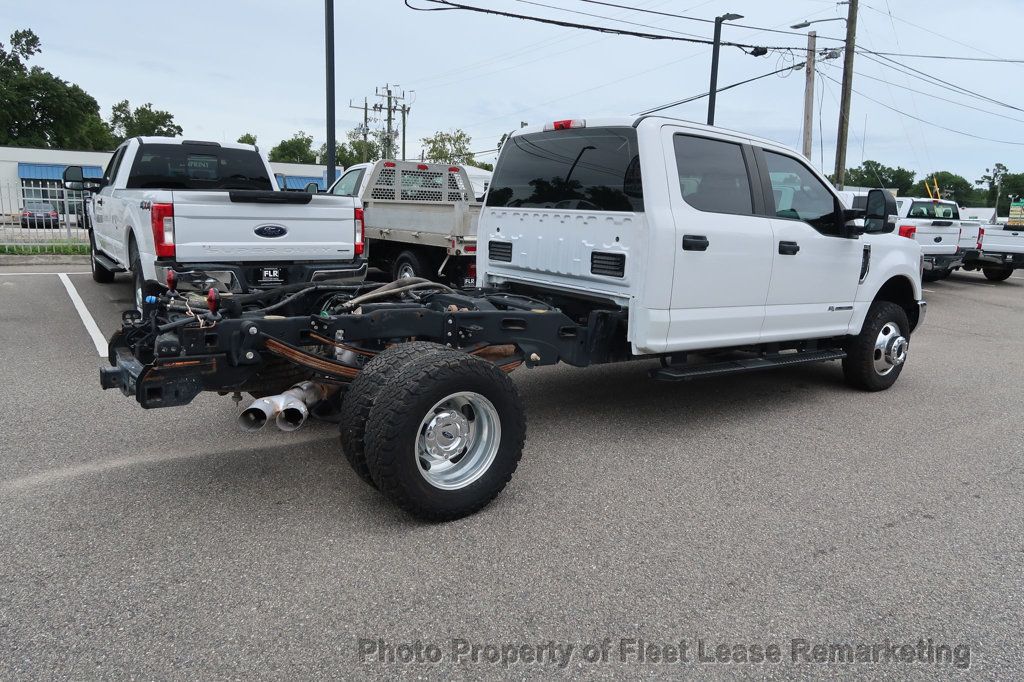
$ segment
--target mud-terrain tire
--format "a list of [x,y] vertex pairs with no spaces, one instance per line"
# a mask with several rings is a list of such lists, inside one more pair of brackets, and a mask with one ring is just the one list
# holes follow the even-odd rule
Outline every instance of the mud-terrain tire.
[[376,487],[367,467],[364,442],[367,422],[371,409],[386,382],[410,361],[421,361],[435,353],[463,354],[436,343],[421,341],[414,341],[395,345],[383,351],[367,363],[352,382],[343,398],[339,418],[340,438],[343,452],[348,462],[359,478],[371,486]]
[[379,489],[402,509],[423,521],[447,521],[465,517],[483,508],[504,489],[521,460],[526,432],[525,411],[513,381],[494,364],[473,356],[437,353],[409,363],[388,380],[370,411],[366,429],[365,454],[369,473]]
[[847,357],[842,361],[846,383],[864,391],[878,391],[887,389],[896,382],[904,366],[909,346],[910,327],[906,312],[900,305],[887,301],[875,301],[869,309],[862,327],[861,333],[848,339],[846,346]]

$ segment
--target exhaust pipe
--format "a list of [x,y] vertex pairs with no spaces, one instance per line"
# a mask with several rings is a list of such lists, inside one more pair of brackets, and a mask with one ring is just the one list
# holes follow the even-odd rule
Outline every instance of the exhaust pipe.
[[309,415],[309,408],[327,396],[327,386],[309,381],[297,384],[281,394],[257,399],[238,416],[238,423],[242,430],[252,432],[262,429],[268,422],[273,421],[280,430],[288,432],[297,430],[303,426]]

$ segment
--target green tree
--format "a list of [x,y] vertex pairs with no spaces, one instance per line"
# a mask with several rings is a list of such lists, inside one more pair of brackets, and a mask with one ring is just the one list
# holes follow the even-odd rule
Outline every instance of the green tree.
[[237,139],[237,143],[243,144],[256,145],[257,141],[256,135],[250,133],[246,133],[242,135]]
[[309,164],[314,164],[318,160],[312,146],[314,138],[303,131],[299,131],[289,139],[283,140],[269,151],[269,161]]
[[1001,216],[1007,216],[1009,212],[1009,206],[1011,202],[1011,197],[1024,197],[1024,173],[1006,173],[1002,179],[1002,193],[997,208],[997,214]]
[[25,29],[11,33],[9,46],[0,46],[0,145],[62,149],[107,150],[115,146],[109,130],[100,115],[99,105],[96,100],[78,86],[67,82],[38,66],[29,68],[28,61],[41,51],[41,42],[33,31]]
[[183,129],[178,125],[174,123],[173,115],[166,111],[153,109],[152,103],[147,103],[134,109],[130,105],[128,100],[123,100],[113,105],[109,125],[114,136],[119,141],[138,136],[151,136],[174,137],[182,135]]
[[873,160],[865,160],[859,167],[847,169],[844,183],[851,186],[896,189],[900,195],[906,194],[914,184],[915,172],[901,167],[889,167]]
[[911,188],[910,195],[928,197],[928,192],[925,187],[926,181],[931,188],[937,182],[942,198],[955,201],[959,204],[965,206],[978,203],[979,199],[973,184],[962,176],[946,171],[938,171],[928,174]]
[[998,189],[1001,185],[1008,172],[1007,168],[1004,164],[996,162],[992,168],[987,168],[985,174],[974,184],[986,187],[986,206],[992,206],[996,205]]
[[438,131],[433,136],[422,138],[424,156],[430,161],[453,164],[474,164],[474,158],[470,147],[471,143],[471,137],[459,128],[450,132]]

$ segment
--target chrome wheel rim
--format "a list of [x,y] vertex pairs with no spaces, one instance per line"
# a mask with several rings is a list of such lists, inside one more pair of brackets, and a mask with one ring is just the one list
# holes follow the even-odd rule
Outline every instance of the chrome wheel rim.
[[902,333],[899,327],[896,323],[889,321],[882,325],[874,345],[873,358],[874,369],[879,376],[886,376],[905,362],[909,346],[909,341]]
[[398,268],[398,279],[402,279],[411,278],[415,276],[415,272],[412,265],[408,263],[402,263]]
[[501,441],[501,427],[497,411],[488,399],[476,392],[460,392],[448,396],[435,404],[422,419],[417,434],[414,455],[419,472],[431,486],[444,490],[457,490],[470,485],[486,473],[495,459]]

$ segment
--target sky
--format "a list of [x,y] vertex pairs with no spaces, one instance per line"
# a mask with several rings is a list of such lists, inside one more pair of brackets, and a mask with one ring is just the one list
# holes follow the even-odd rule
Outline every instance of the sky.
[[[404,93],[410,107],[406,154],[418,158],[421,138],[439,130],[465,129],[475,151],[493,150],[502,134],[526,122],[534,125],[557,119],[629,114],[707,91],[712,48],[700,44],[610,35],[464,11],[417,12],[398,0],[335,0],[337,125],[340,137],[362,120],[362,110],[349,109],[388,83]],[[172,4],[140,0],[94,0],[90,2],[4,0],[0,6],[0,34],[31,27],[41,38],[43,51],[32,62],[85,89],[98,100],[105,118],[119,99],[169,110],[188,138],[229,141],[251,131],[265,149],[303,129],[320,145],[325,138],[324,3],[317,0],[180,0]],[[997,161],[1024,173],[1024,97],[1015,85],[1024,75],[1024,64],[893,57],[897,62],[1018,109],[958,93],[856,56],[847,167],[870,159],[915,170],[919,177],[934,170],[951,170],[974,182]],[[744,27],[725,25],[722,40],[793,49],[755,58],[733,47],[722,48],[719,87],[804,61],[807,30],[818,30],[818,47],[841,46],[845,20],[826,21],[790,34],[764,32],[750,26],[786,30],[797,21],[845,18],[847,5],[825,0],[608,0],[632,8],[627,10],[574,0],[457,0],[462,3],[517,13],[682,37],[711,37],[712,25],[637,11],[644,9],[708,19],[727,12],[741,14]],[[1019,36],[1024,20],[1023,1],[861,0],[857,44],[874,52],[1024,59]],[[802,68],[741,86],[718,95],[716,124],[800,148],[805,80]],[[842,59],[819,60],[821,75],[816,79],[813,163],[831,173],[834,163]],[[703,123],[707,105],[704,99],[667,110],[668,115]],[[413,6],[430,7],[424,0],[408,0]],[[959,102],[962,107],[912,90]],[[477,156],[493,162],[493,152]]]

